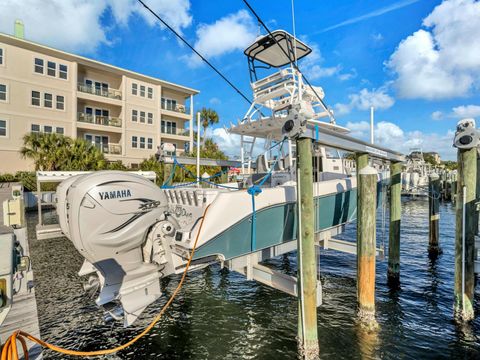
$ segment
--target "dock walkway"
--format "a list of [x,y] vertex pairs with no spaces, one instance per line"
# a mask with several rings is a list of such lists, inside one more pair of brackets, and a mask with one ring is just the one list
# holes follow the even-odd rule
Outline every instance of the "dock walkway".
[[[20,329],[36,337],[40,338],[40,333],[37,308],[35,293],[33,271],[31,265],[29,270],[23,273],[23,278],[16,278],[13,286],[17,291],[13,297],[13,303],[4,322],[0,327],[0,342],[2,345],[14,331]],[[12,236],[13,229],[3,225],[3,201],[11,198],[11,186],[16,183],[0,183],[0,236]],[[22,247],[24,256],[30,256],[29,245],[27,235],[27,228],[23,228],[14,230],[14,234]],[[29,341],[27,343],[29,351],[29,359],[42,359],[42,348],[36,344]],[[19,352],[23,359],[23,353],[19,345]]]

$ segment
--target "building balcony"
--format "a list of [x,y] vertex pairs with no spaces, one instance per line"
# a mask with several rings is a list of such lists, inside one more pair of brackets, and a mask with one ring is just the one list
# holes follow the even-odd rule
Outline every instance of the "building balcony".
[[162,134],[168,137],[170,135],[172,135],[174,137],[178,136],[189,137],[190,135],[190,131],[189,129],[173,128],[161,128],[161,134]]
[[186,115],[190,115],[190,108],[184,105],[180,104],[171,104],[163,102],[161,102],[161,107],[162,109]]
[[122,122],[120,118],[108,116],[103,116],[88,114],[80,112],[77,115],[77,120],[80,122],[98,125],[120,127],[122,126]]
[[122,95],[121,91],[115,89],[107,88],[109,89],[104,88],[100,88],[92,86],[89,86],[82,83],[78,83],[77,86],[77,90],[81,92],[91,94],[108,98],[117,100],[121,100],[122,99]]
[[102,153],[110,155],[121,155],[122,153],[122,148],[120,144],[110,143],[106,144],[98,144],[94,145],[99,148]]

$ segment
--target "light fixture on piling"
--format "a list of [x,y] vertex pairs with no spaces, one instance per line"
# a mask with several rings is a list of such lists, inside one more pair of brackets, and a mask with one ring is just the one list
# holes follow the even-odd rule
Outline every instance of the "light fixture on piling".
[[460,149],[469,149],[480,146],[480,131],[475,128],[475,121],[473,118],[461,119],[457,124],[457,128],[455,133],[454,142],[453,146]]

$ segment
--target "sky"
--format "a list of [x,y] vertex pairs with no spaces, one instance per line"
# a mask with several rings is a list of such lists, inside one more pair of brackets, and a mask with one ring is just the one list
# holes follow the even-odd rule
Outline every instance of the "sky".
[[[439,152],[443,159],[455,159],[456,152],[452,145],[456,121],[467,117],[480,118],[480,2],[473,0],[325,0],[319,1],[295,0],[296,35],[313,48],[313,52],[299,63],[300,69],[314,85],[323,87],[326,95],[324,100],[334,111],[337,123],[351,129],[352,135],[364,139],[369,138],[369,107],[375,106],[375,142],[407,154],[412,147]],[[225,132],[224,127],[242,118],[249,105],[216,74],[134,0],[1,0],[0,5],[0,32],[12,34],[14,19],[20,19],[24,22],[26,39],[197,89],[201,92],[195,97],[194,108],[211,107],[219,113],[221,123],[209,132],[228,154],[238,154],[238,138]],[[265,34],[241,0],[218,1],[206,0],[143,0],[151,7],[250,98],[251,94],[247,63],[243,50],[260,34]],[[293,33],[291,0],[248,0],[270,29],[283,29]]]

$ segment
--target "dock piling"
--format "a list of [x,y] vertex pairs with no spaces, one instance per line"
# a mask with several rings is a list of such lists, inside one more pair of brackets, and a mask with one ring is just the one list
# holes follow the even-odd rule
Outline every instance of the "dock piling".
[[456,230],[455,253],[455,286],[454,290],[455,300],[455,314],[457,319],[467,321],[473,319],[474,315],[473,304],[475,279],[474,270],[474,262],[475,232],[476,200],[477,150],[475,147],[470,149],[458,149],[458,172],[456,202]]
[[357,154],[357,237],[357,282],[358,316],[361,323],[367,327],[373,329],[378,326],[375,317],[375,276],[376,254],[376,214],[377,182],[378,178],[376,170],[368,165],[368,154]]
[[297,148],[297,204],[299,227],[297,244],[298,250],[297,255],[298,259],[299,315],[299,325],[298,334],[300,350],[305,359],[317,359],[319,356],[319,350],[317,320],[317,276],[316,253],[314,238],[314,215],[313,192],[312,140],[308,138],[300,138],[296,140]]
[[439,212],[440,190],[440,178],[438,174],[432,173],[429,177],[428,198],[429,196],[429,249],[428,249],[430,257],[435,257],[439,254],[440,250],[439,245],[439,221],[440,217]]
[[388,271],[387,276],[389,285],[398,286],[400,279],[400,236],[401,214],[401,182],[402,162],[395,162],[390,164],[390,179],[391,183],[390,190],[390,214],[389,237],[388,260]]

